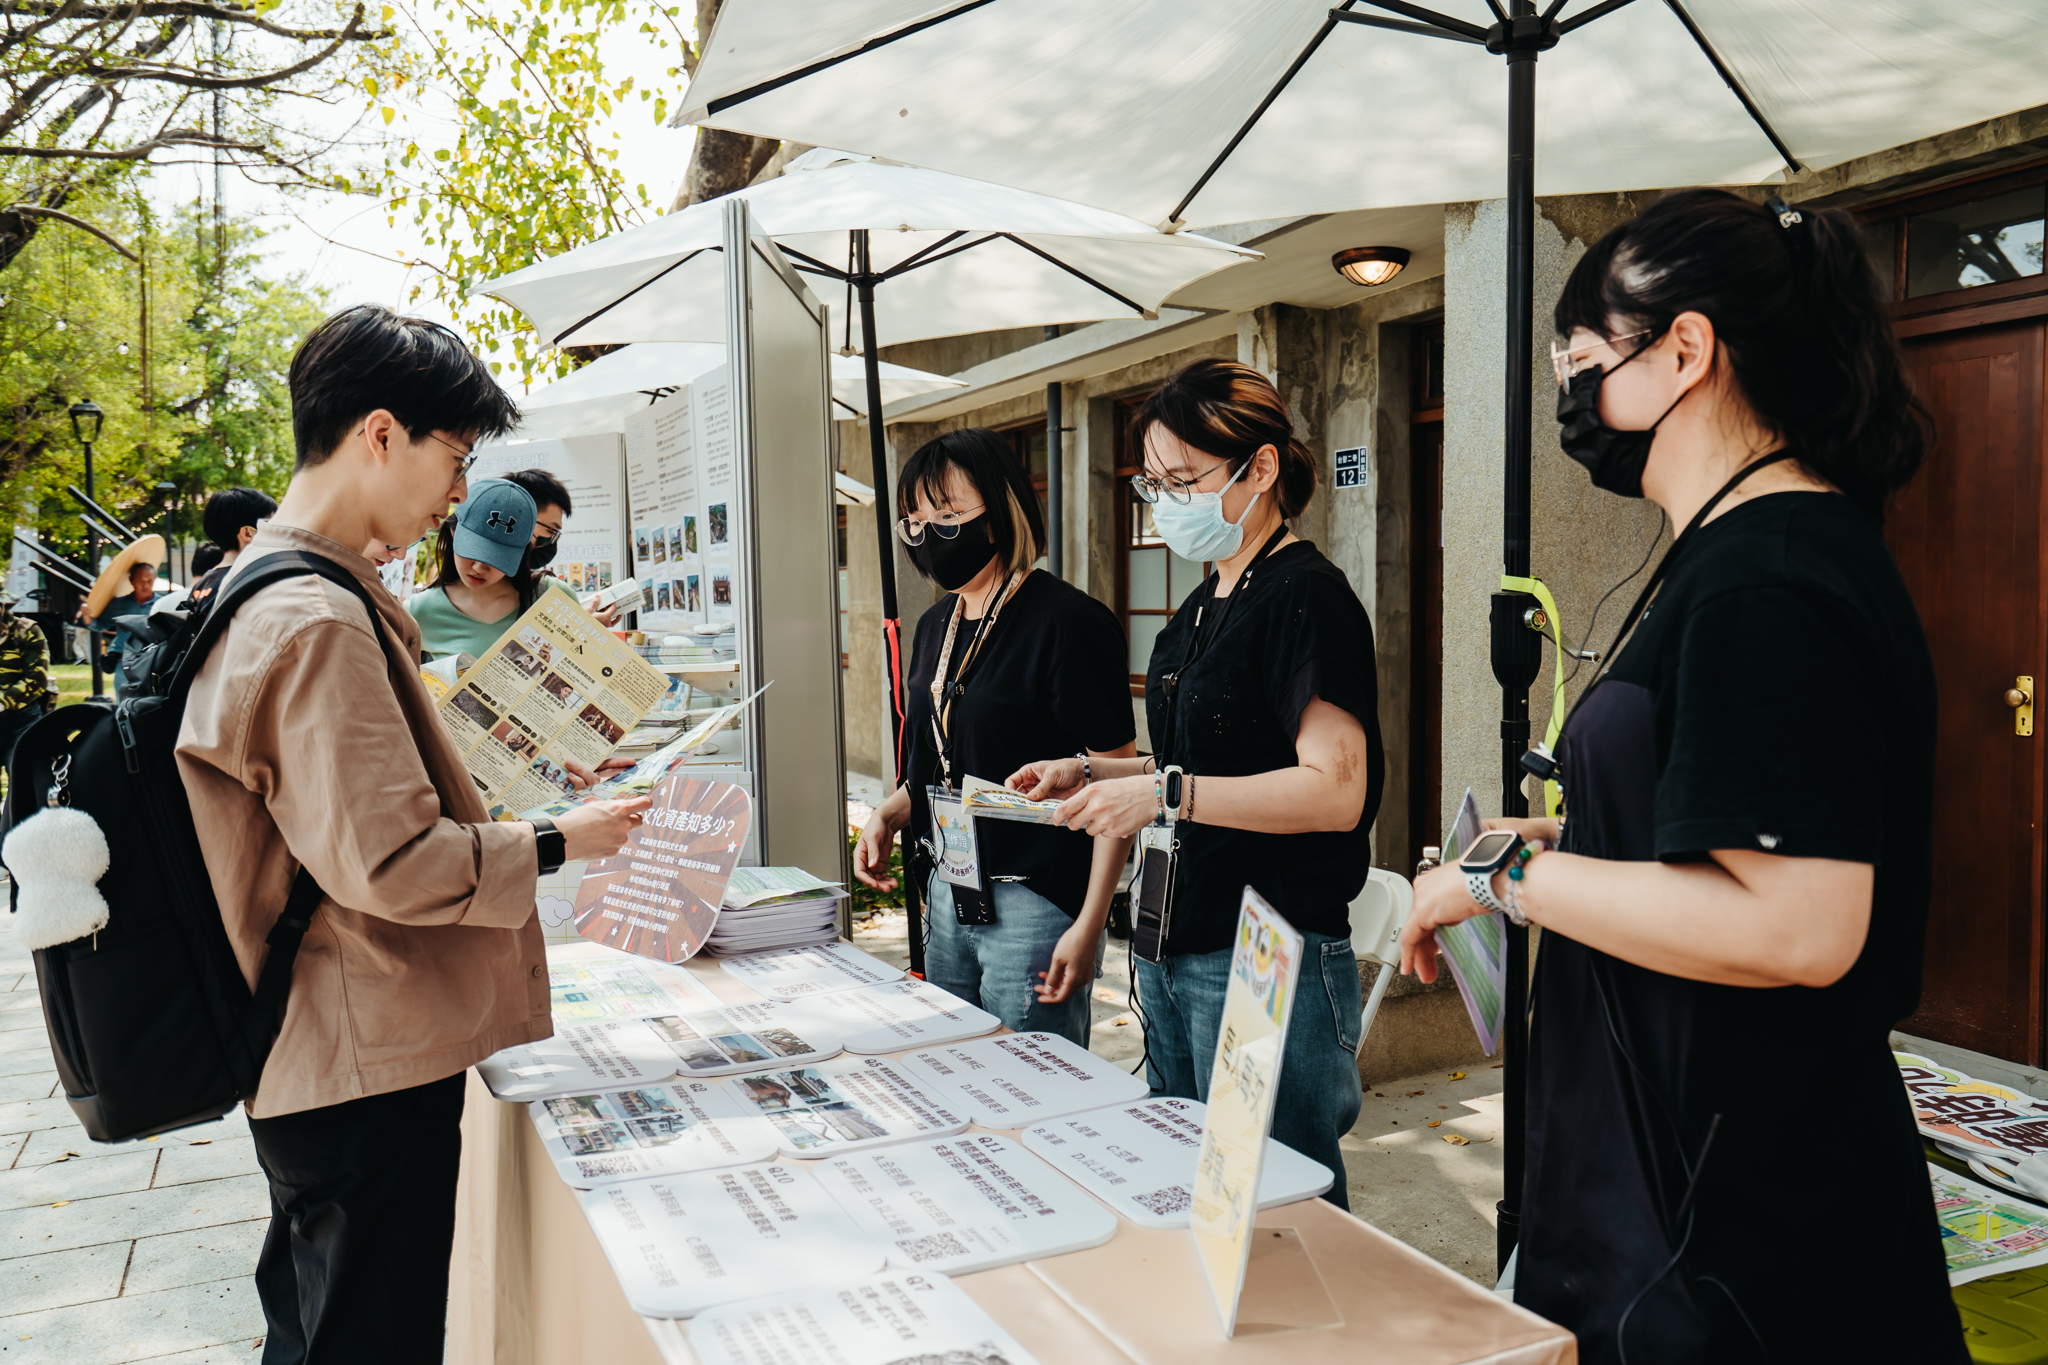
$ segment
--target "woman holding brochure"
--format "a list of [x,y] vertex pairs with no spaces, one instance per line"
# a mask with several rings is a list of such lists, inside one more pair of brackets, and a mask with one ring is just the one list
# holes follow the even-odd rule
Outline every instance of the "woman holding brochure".
[[[1562,445],[1601,490],[1656,501],[1679,534],[1615,637],[1624,643],[1580,697],[1559,744],[1565,819],[1496,820],[1459,862],[1422,877],[1402,937],[1403,968],[1435,977],[1435,929],[1492,909],[1545,929],[1532,996],[1525,1184],[1515,1300],[1576,1332],[1584,1361],[1683,1365],[1746,1361],[1968,1361],[1919,1137],[1888,1035],[1918,1004],[1932,872],[1936,715],[1935,672],[1914,603],[1885,543],[1883,505],[1919,469],[1929,442],[1863,232],[1850,215],[1697,190],[1671,195],[1595,244],[1576,265],[1554,313]],[[1854,1210],[1850,1235],[1791,1261],[1765,1250],[1795,1211]]]
[[907,827],[905,866],[927,889],[927,978],[999,1018],[1012,1029],[1053,1032],[1086,1047],[1102,932],[1129,844],[1018,820],[967,817],[962,796],[970,778],[997,780],[1035,752],[1081,752],[1094,759],[1134,754],[1135,725],[1124,662],[1125,640],[1112,612],[1088,595],[1033,567],[1047,541],[1035,491],[1005,441],[986,430],[970,429],[944,434],[918,450],[904,466],[898,482],[899,531],[921,573],[947,591],[917,624],[908,674],[906,780],[876,809],[855,850],[855,874],[870,887],[895,889],[886,871],[890,844]]
[[1272,384],[1248,366],[1207,359],[1185,369],[1152,394],[1132,426],[1145,454],[1133,487],[1172,552],[1215,570],[1183,603],[1156,641],[1148,671],[1145,703],[1155,755],[1085,763],[1070,757],[1027,763],[1008,776],[1008,786],[1035,798],[1062,798],[1058,822],[1107,840],[1149,831],[1133,902],[1133,947],[1153,1094],[1206,1100],[1244,888],[1253,886],[1307,941],[1278,1089],[1273,1138],[1327,1165],[1337,1177],[1327,1199],[1348,1207],[1340,1140],[1355,1121],[1363,1096],[1356,1062],[1362,998],[1347,907],[1364,884],[1383,774],[1370,620],[1341,571],[1286,526],[1314,496],[1316,467]]

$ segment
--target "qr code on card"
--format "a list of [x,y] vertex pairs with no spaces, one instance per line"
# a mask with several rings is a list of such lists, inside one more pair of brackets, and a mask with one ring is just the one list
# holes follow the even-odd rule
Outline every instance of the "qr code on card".
[[968,1255],[968,1249],[954,1234],[942,1232],[924,1237],[901,1239],[895,1244],[915,1263]]
[[1191,1192],[1183,1186],[1170,1186],[1150,1193],[1134,1195],[1134,1200],[1152,1214],[1160,1216],[1168,1216],[1188,1211],[1192,1206]]

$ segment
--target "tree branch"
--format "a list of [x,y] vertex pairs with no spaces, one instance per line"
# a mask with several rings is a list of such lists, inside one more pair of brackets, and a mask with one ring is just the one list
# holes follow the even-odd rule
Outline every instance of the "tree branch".
[[28,215],[53,219],[87,232],[101,239],[130,261],[140,261],[139,255],[104,230],[85,220],[61,211],[31,204],[17,203],[0,210],[0,214]]
[[297,63],[262,75],[246,77],[212,77],[164,66],[144,66],[124,68],[104,67],[89,59],[81,68],[84,73],[102,80],[146,80],[206,90],[252,89],[274,84],[309,70],[330,58],[347,42],[378,40],[391,35],[389,30],[366,32],[358,31],[364,12],[359,3],[349,22],[326,47]]
[[[133,5],[40,3],[22,3],[18,0],[5,0],[0,6],[0,15],[47,16],[52,19],[107,19],[130,15],[137,18],[160,18],[177,17],[215,20],[243,25],[277,36],[299,41],[322,41],[340,37],[344,30],[290,28],[272,23],[253,10],[204,3],[199,0],[171,0],[167,3],[146,3]],[[390,36],[384,32],[365,35],[370,40]]]

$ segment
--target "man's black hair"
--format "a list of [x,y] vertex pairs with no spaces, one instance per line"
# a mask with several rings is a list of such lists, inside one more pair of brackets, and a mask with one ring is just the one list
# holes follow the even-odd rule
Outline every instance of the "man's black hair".
[[537,510],[552,506],[559,507],[565,517],[574,514],[571,498],[566,486],[551,472],[537,467],[510,472],[503,477],[521,487],[533,498]]
[[254,488],[244,486],[222,490],[210,496],[202,513],[202,525],[207,538],[226,553],[240,549],[239,532],[242,527],[254,527],[259,520],[268,518],[276,512],[277,502],[270,496]]
[[459,336],[445,326],[375,305],[359,305],[331,315],[304,339],[288,371],[298,469],[320,464],[335,451],[357,421],[379,408],[391,413],[416,441],[434,430],[465,435],[479,442],[508,432],[519,420],[516,404]]

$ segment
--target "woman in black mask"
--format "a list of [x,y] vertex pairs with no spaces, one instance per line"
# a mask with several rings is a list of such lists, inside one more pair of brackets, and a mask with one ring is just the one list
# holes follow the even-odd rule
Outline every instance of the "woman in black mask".
[[892,891],[887,854],[897,833],[907,828],[906,865],[927,891],[927,978],[1019,1030],[1042,1030],[1088,1045],[1091,994],[1108,907],[1127,856],[1128,841],[1010,820],[966,818],[960,802],[970,777],[998,784],[1021,764],[1046,752],[1125,757],[1135,753],[1135,722],[1125,667],[1127,644],[1113,613],[1089,595],[1033,567],[1047,543],[1036,494],[1006,442],[986,430],[966,429],[942,435],[916,451],[898,481],[899,532],[921,573],[947,592],[918,622],[907,672],[905,777],[865,827],[855,851],[855,873],[867,885]]
[[[1402,939],[1404,966],[1434,979],[1434,929],[1495,907],[1545,929],[1533,993],[1525,1191],[1515,1301],[1574,1330],[1587,1365],[1716,1365],[1765,1360],[1966,1362],[1921,1148],[1887,1034],[1917,1007],[1931,873],[1935,689],[1922,625],[1883,539],[1882,507],[1923,462],[1928,442],[1860,230],[1841,210],[1793,210],[1704,189],[1672,195],[1598,242],[1577,265],[1555,310],[1563,446],[1606,491],[1655,500],[1681,532],[1616,637],[1626,645],[1580,698],[1560,742],[1565,819],[1497,821],[1464,862],[1424,876]],[[1788,1267],[1772,1232],[1799,1210],[1853,1211],[1853,1237]]]

